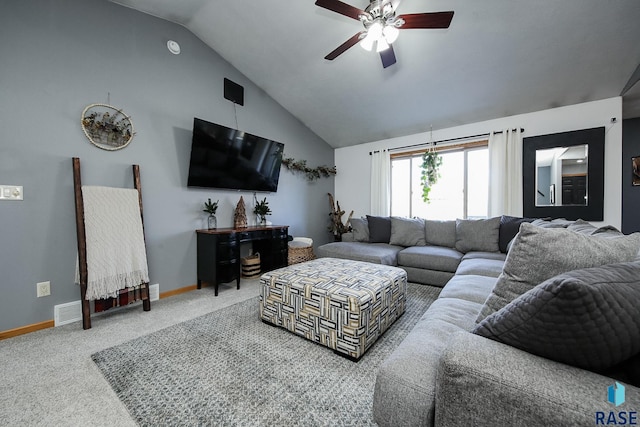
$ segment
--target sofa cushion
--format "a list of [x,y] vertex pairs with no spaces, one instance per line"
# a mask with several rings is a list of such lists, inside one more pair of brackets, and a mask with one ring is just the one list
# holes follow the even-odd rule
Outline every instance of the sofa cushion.
[[456,237],[455,248],[459,251],[464,253],[472,251],[499,252],[499,238],[500,216],[495,218],[475,220],[456,219]]
[[502,272],[504,264],[504,260],[476,258],[471,258],[465,259],[463,258],[456,270],[456,275],[477,275],[498,278]]
[[493,277],[482,276],[478,275],[455,275],[446,285],[441,292],[439,298],[453,298],[483,304],[491,290],[494,286],[497,279]]
[[369,228],[369,241],[372,243],[389,243],[391,234],[391,219],[388,217],[373,216],[367,215],[367,220]]
[[426,245],[425,237],[424,220],[419,218],[410,219],[412,218],[391,217],[391,234],[389,242],[390,244],[408,247],[409,246],[422,246]]
[[403,266],[441,271],[450,272],[455,272],[462,258],[463,254],[451,248],[436,246],[415,246],[404,249],[398,253],[398,265]]
[[499,252],[491,252],[471,251],[473,252],[468,252],[463,256],[463,260],[472,259],[478,259],[495,260],[504,262],[506,259],[506,254]]
[[430,286],[443,287],[454,277],[454,272],[447,272],[406,266],[402,265],[397,265],[407,273],[407,278],[408,282],[415,283],[425,284]]
[[455,247],[456,239],[456,220],[450,220],[445,221],[435,220],[425,220],[425,237],[427,244],[452,248]]
[[633,261],[640,248],[640,233],[614,238],[602,238],[584,235],[560,228],[543,228],[527,223],[522,223],[518,234],[507,256],[503,270],[495,287],[485,303],[477,320],[479,322],[489,315],[498,311],[514,299],[544,281],[558,274],[576,269],[593,267],[613,263]]
[[377,373],[372,407],[374,419],[379,426],[433,426],[437,384],[436,377],[441,357],[454,333],[460,331],[470,331],[474,326],[473,320],[482,304],[478,303],[450,298],[438,298],[431,306],[395,350],[382,362]]
[[621,263],[571,271],[551,278],[515,299],[497,312],[489,316],[477,325],[473,332],[478,334],[553,360],[591,370],[603,371],[640,353],[640,310],[636,307],[640,297],[640,263]]
[[369,242],[370,239],[369,234],[369,226],[366,218],[362,217],[363,218],[352,218],[350,221],[352,229],[353,240],[357,242]]
[[516,217],[504,215],[500,217],[499,236],[499,250],[504,253],[508,252],[507,251],[507,247],[509,243],[515,236],[518,232],[522,222],[530,222],[534,221],[534,218],[530,218]]
[[380,243],[346,242],[333,242],[321,246],[317,248],[317,253],[318,257],[329,257],[362,261],[380,264],[397,266],[397,254],[403,247]]

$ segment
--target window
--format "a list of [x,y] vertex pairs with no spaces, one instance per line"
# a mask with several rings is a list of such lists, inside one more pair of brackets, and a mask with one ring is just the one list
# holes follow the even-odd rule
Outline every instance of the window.
[[392,154],[391,165],[391,215],[406,217],[417,217],[442,220],[461,218],[486,218],[488,214],[489,163],[487,141],[479,141],[438,150],[443,160],[439,169],[440,177],[431,190],[429,196],[429,203],[423,202],[421,176],[422,152],[416,152]]

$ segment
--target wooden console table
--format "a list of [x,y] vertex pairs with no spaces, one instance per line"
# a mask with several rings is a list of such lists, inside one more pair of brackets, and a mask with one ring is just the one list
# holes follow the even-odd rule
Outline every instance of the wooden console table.
[[210,230],[206,229],[196,230],[197,236],[197,288],[200,289],[203,281],[214,284],[216,297],[218,293],[218,284],[230,282],[235,279],[237,283],[237,289],[240,289],[241,266],[240,257],[240,245],[245,242],[251,242],[253,247],[253,253],[260,252],[261,271],[267,271],[286,266],[288,261],[288,226],[256,226],[243,228],[219,228]]

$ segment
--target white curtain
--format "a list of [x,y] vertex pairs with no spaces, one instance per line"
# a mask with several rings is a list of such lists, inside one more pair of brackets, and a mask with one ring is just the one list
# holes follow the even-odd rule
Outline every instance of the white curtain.
[[518,126],[516,130],[506,129],[501,133],[496,134],[490,133],[489,141],[489,218],[502,215],[522,216],[523,207],[522,198],[522,137],[521,130]]
[[377,216],[390,216],[390,156],[387,150],[377,152],[373,152],[371,156],[371,199],[370,214]]

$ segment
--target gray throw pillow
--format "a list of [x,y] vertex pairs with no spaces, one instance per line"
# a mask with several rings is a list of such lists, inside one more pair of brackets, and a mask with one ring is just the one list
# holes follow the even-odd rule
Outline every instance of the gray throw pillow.
[[489,315],[499,310],[513,300],[545,280],[562,273],[581,268],[595,267],[607,264],[633,261],[640,248],[640,232],[615,238],[606,238],[581,234],[561,228],[543,228],[527,223],[522,223],[507,256],[502,272],[494,288],[483,305],[477,320],[479,322]]
[[500,217],[499,236],[499,250],[504,253],[508,253],[508,246],[518,232],[521,222],[530,222],[534,221],[534,218],[527,218],[508,216],[504,215]]
[[403,246],[407,247],[412,246],[426,246],[424,220],[419,218],[409,219],[411,218],[391,217],[391,234],[389,243],[393,245]]
[[640,353],[640,311],[637,306],[640,296],[640,263],[621,263],[571,271],[549,279],[515,299],[500,310],[485,318],[472,332],[540,356],[582,368],[601,372],[631,358]]
[[455,247],[456,237],[456,220],[447,220],[443,221],[437,220],[425,220],[425,235],[426,243],[431,245],[447,247],[451,248]]
[[591,235],[598,229],[588,222],[581,219],[578,219],[572,224],[567,227],[567,229],[572,231],[577,232],[582,234]]
[[372,243],[389,243],[391,234],[391,221],[389,217],[371,216],[367,214],[367,220],[369,227],[369,241]]
[[566,228],[570,225],[575,222],[567,220],[562,218],[551,220],[544,218],[533,220],[532,224],[544,228]]
[[352,218],[350,221],[352,229],[353,239],[357,242],[369,242],[369,228],[368,223],[366,218]]
[[462,253],[466,253],[472,251],[495,252],[499,252],[499,239],[500,217],[477,220],[472,220],[456,219],[456,239],[455,248]]

